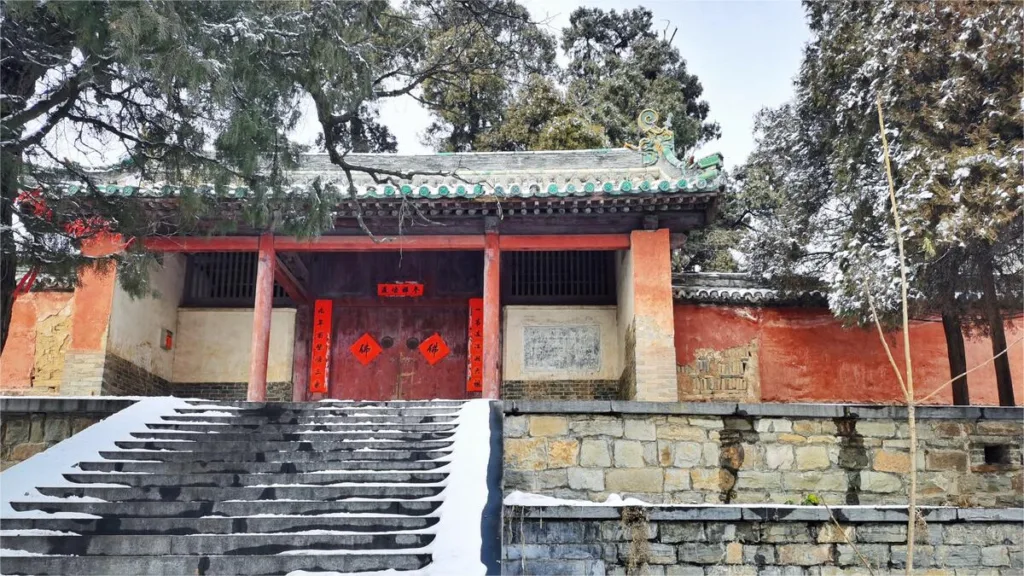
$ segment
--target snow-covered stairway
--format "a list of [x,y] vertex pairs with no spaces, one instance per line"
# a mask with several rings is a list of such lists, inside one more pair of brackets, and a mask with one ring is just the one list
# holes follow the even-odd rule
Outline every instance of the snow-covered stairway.
[[[36,488],[43,497],[34,501],[12,501],[13,517],[1,519],[0,572],[7,574],[281,574],[297,570],[343,572],[422,569],[431,563],[442,505],[451,492],[450,481],[460,415],[472,404],[456,401],[374,403],[262,403],[194,401],[137,429],[98,459],[81,462],[61,486]],[[480,515],[467,520],[479,526]]]

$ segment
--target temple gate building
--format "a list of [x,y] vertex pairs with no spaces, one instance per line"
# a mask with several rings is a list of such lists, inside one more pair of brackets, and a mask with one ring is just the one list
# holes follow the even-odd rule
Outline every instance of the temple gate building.
[[[120,288],[114,275],[85,270],[75,291],[38,290],[20,297],[15,306],[11,336],[3,356],[3,394],[117,395],[170,395],[217,399],[316,400],[326,398],[358,400],[500,398],[672,401],[899,401],[899,391],[874,331],[841,327],[816,295],[779,295],[740,275],[673,274],[671,252],[685,243],[687,232],[710,225],[726,184],[720,154],[682,161],[675,154],[671,131],[657,126],[654,113],[639,119],[648,136],[634,149],[419,155],[351,154],[347,161],[381,173],[353,172],[354,197],[337,205],[332,229],[311,240],[243,227],[241,212],[248,191],[237,186],[219,201],[215,224],[234,223],[230,235],[169,235],[141,239],[163,262],[150,273],[156,295],[134,300]],[[133,174],[111,174],[103,193],[141,204],[155,219],[178,212],[178,187],[162,184],[123,185]],[[916,369],[927,389],[949,378],[940,323],[921,321],[913,324]],[[348,189],[347,175],[324,155],[304,155],[291,177],[297,188],[316,181]],[[971,375],[972,402],[998,404],[990,366]],[[969,365],[991,356],[988,340],[977,338],[967,342]],[[95,238],[85,249],[101,254],[120,249],[124,238]],[[1020,347],[1010,352],[1019,399],[1024,378]],[[949,403],[948,390],[933,401]]]

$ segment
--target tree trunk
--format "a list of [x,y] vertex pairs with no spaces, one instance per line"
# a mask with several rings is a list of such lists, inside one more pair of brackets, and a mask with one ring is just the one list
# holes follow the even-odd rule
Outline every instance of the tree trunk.
[[13,293],[17,284],[16,275],[17,260],[12,229],[13,219],[13,204],[16,197],[20,161],[16,156],[5,151],[0,153],[0,352],[5,347],[8,337],[14,300]]
[[[997,356],[1005,351],[1007,347],[1003,321],[1000,311],[998,296],[995,284],[994,272],[991,260],[984,260],[981,265],[980,270],[983,292],[983,306],[989,324],[993,355]],[[999,401],[1001,406],[1015,406],[1014,392],[1013,388],[1011,370],[1008,354],[1003,354],[994,359],[994,364]]]
[[942,313],[942,320],[947,348],[947,353],[950,369],[950,377],[955,379],[952,385],[953,405],[970,405],[967,376],[965,372],[967,371],[965,346],[960,317],[954,313]]

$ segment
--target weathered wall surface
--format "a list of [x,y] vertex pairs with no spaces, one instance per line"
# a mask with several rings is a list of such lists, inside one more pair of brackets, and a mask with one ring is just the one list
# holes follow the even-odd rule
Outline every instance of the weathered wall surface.
[[50,395],[58,393],[64,369],[64,360],[70,341],[70,326],[73,292],[41,291],[21,295],[14,304],[8,340],[0,360],[0,389],[6,394]]
[[[800,503],[809,493],[823,497],[829,504],[898,504],[906,501],[909,465],[908,432],[904,410],[896,407],[864,407],[836,405],[699,403],[547,402],[504,402],[504,490],[603,502],[612,492],[654,503]],[[1021,447],[1024,442],[1024,408],[996,408],[979,408],[937,407],[919,409],[918,493],[921,504],[979,506],[1024,506],[1024,476]]]
[[[253,309],[179,309],[172,379],[172,387],[177,384],[220,383],[239,383],[248,381],[250,362]],[[273,311],[271,323],[270,353],[268,365],[268,382],[291,382],[295,315],[295,309],[278,308]]]
[[617,329],[616,306],[506,306],[504,310],[503,331],[502,397],[513,399],[605,399],[618,398],[622,361]]
[[[906,563],[906,509],[875,510],[838,507],[832,509],[841,526],[835,526],[824,508],[720,507],[668,507],[649,509],[630,507],[504,507],[503,573],[509,575],[611,575],[638,574],[692,576],[855,576],[870,574],[863,562],[870,564],[874,574],[904,574]],[[1024,515],[1021,510],[966,510],[921,508],[924,527],[914,551],[915,566],[930,575],[1018,575],[1024,567],[1024,532],[1020,528]]]
[[174,355],[174,351],[161,348],[163,330],[176,331],[177,313],[183,291],[185,275],[185,257],[177,254],[163,254],[163,266],[155,266],[150,272],[151,288],[157,292],[157,297],[150,296],[134,299],[127,294],[119,284],[115,285],[112,299],[107,346],[108,353],[127,361],[158,378],[166,381],[171,379]]
[[1,398],[0,403],[0,412],[3,416],[0,426],[0,470],[10,467],[39,453],[114,413],[132,404],[133,401],[48,398]]
[[[875,330],[845,328],[826,310],[802,308],[770,308],[675,304],[675,338],[677,371],[680,399],[782,402],[883,402],[902,401],[902,395]],[[949,379],[949,369],[942,326],[937,322],[913,322],[911,329],[911,345],[917,394],[924,395]],[[990,364],[969,374],[970,399],[973,405],[999,405],[993,368]],[[1024,398],[1024,343],[1017,343],[1009,352],[1016,399]],[[988,338],[976,337],[966,341],[967,363],[970,368],[991,359],[992,349]],[[1024,331],[1024,317],[1007,322],[1008,341],[1015,341]],[[896,360],[902,366],[902,335],[893,333],[887,337]],[[948,387],[929,401],[941,404],[952,404],[952,390]]]
[[673,338],[670,235],[667,229],[653,231],[637,230],[630,233],[630,249],[617,255],[616,263],[618,299],[618,322],[619,338],[623,351],[623,369],[621,378],[622,398],[644,401],[677,401],[675,367],[671,360],[673,353]]

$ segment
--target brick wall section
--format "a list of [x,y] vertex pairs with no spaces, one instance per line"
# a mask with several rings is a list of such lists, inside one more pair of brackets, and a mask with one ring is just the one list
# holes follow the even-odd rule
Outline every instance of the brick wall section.
[[[230,383],[171,383],[167,393],[173,396],[185,398],[196,398],[214,400],[246,400],[247,382],[232,382]],[[267,386],[267,401],[291,402],[293,389],[291,382],[269,382]]]
[[502,383],[502,398],[509,400],[519,400],[523,399],[538,400],[616,400],[620,399],[620,382],[616,380],[574,381],[506,381]]
[[[506,505],[503,539],[503,573],[508,575],[583,574],[626,574],[632,559],[637,565],[636,574],[695,576],[792,576],[859,575],[869,573],[848,538],[877,574],[903,574],[906,561],[906,509],[889,511],[835,508],[841,529],[832,524],[825,510],[818,508],[797,510],[760,507],[661,508],[657,509],[619,508],[523,508]],[[915,565],[931,574],[984,574],[992,576],[1017,575],[1024,566],[1024,532],[1019,528],[1024,516],[1020,510],[969,511],[963,517],[953,509],[922,509],[927,526],[915,548]]]
[[158,396],[167,395],[170,386],[167,381],[136,365],[114,354],[107,353],[105,357],[102,392],[103,396]]
[[59,394],[66,396],[96,396],[100,394],[103,387],[103,378],[106,359],[105,351],[68,351],[65,356],[64,370]]
[[[504,492],[516,490],[562,498],[602,501],[614,493],[653,503],[800,503],[809,493],[823,497],[828,504],[897,504],[906,502],[909,464],[907,426],[894,407],[845,407],[836,405],[694,404],[689,415],[685,404],[657,404],[664,412],[652,413],[639,402],[534,402],[532,414],[529,402],[506,402],[504,428]],[[1024,506],[1024,475],[1021,448],[1024,438],[1024,411],[1018,408],[984,409],[995,417],[979,419],[980,408],[920,408],[918,464],[918,493],[921,504],[973,506]],[[605,406],[589,413],[572,412],[582,405]]]

